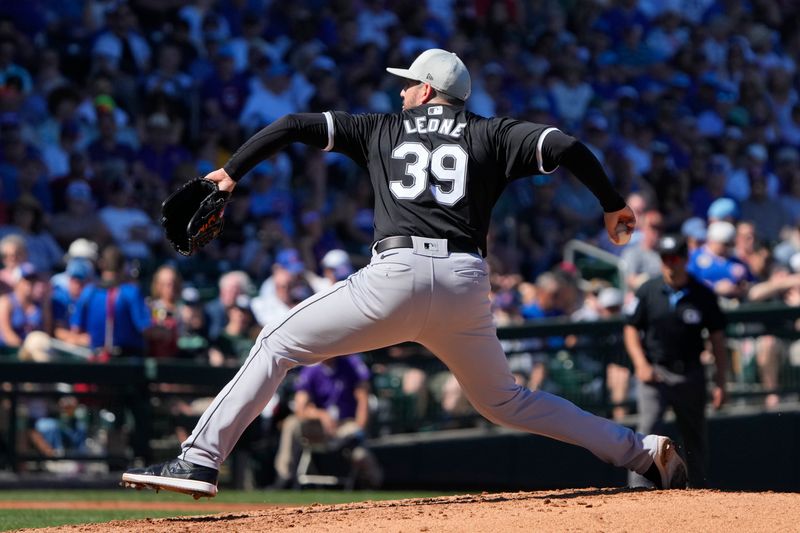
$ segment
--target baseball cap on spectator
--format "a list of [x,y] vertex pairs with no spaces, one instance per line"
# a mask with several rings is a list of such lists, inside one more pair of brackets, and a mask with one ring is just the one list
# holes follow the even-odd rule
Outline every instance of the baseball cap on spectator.
[[106,94],[101,94],[95,97],[94,102],[95,109],[99,112],[111,113],[115,110],[116,106],[115,100],[110,95]]
[[88,202],[92,200],[92,192],[88,183],[83,180],[76,180],[69,184],[66,189],[66,196],[70,199],[83,200]]
[[323,268],[332,270],[336,279],[341,280],[347,278],[353,271],[352,265],[348,254],[343,250],[337,248],[326,253],[321,262]]
[[707,235],[707,241],[721,243],[729,244],[733,243],[736,234],[736,230],[733,224],[729,223],[730,222],[720,220],[711,223],[708,228]]
[[66,268],[66,272],[69,277],[81,280],[89,280],[93,275],[94,268],[92,264],[88,259],[82,258],[73,258],[68,261]]
[[707,226],[705,220],[699,217],[691,217],[683,222],[681,229],[681,234],[685,237],[700,241],[705,241],[707,236]]
[[277,264],[292,274],[301,274],[305,269],[304,264],[299,255],[299,252],[295,249],[285,249],[278,253],[276,260]]
[[622,291],[615,287],[606,287],[599,292],[597,299],[598,305],[603,308],[607,309],[615,307],[621,307],[624,300],[624,295]]
[[759,161],[766,161],[768,156],[767,149],[761,144],[757,143],[753,143],[748,146],[746,152],[748,156]]
[[187,305],[195,305],[199,304],[201,300],[200,293],[198,289],[192,286],[187,286],[182,289],[181,294],[181,300]]
[[707,213],[707,218],[710,220],[722,220],[730,218],[735,220],[738,219],[740,215],[739,208],[735,201],[729,198],[719,198],[710,204]]
[[248,295],[244,294],[240,294],[235,298],[234,303],[234,307],[242,310],[249,311],[251,307],[251,299]]
[[38,272],[36,268],[31,262],[25,262],[21,264],[14,270],[12,279],[14,283],[15,283],[23,279],[32,280],[38,279]]
[[681,235],[669,234],[660,238],[656,246],[656,250],[660,256],[686,256],[688,252],[688,247],[685,239]]
[[456,54],[445,50],[433,48],[423,52],[416,58],[408,69],[388,67],[386,70],[390,73],[399,77],[426,83],[435,89],[460,100],[465,100],[471,95],[471,79],[467,68],[462,61]]
[[82,258],[87,259],[93,262],[97,261],[98,255],[98,245],[92,241],[85,238],[78,238],[70,244],[67,254],[67,259],[76,258]]

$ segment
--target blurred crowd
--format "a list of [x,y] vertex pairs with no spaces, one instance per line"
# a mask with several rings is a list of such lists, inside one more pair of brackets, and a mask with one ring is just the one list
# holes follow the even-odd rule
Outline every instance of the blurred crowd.
[[[308,111],[392,112],[400,109],[399,82],[384,74],[384,66],[406,66],[422,50],[438,46],[458,53],[471,70],[473,90],[466,107],[483,116],[509,116],[557,126],[587,143],[638,216],[639,228],[626,248],[613,247],[601,227],[602,210],[590,192],[566,171],[513,181],[495,209],[489,247],[493,308],[500,327],[549,316],[591,321],[620,315],[642,281],[660,273],[655,244],[664,233],[681,233],[690,240],[692,273],[710,285],[730,307],[744,301],[778,300],[800,306],[800,142],[799,5],[789,0],[429,0],[421,2],[374,0],[74,0],[0,2],[0,345],[29,360],[44,360],[59,351],[99,361],[118,356],[185,358],[214,365],[234,365],[245,357],[259,328],[314,292],[348,276],[368,260],[372,238],[372,193],[365,172],[342,155],[293,146],[258,165],[240,182],[221,236],[194,258],[175,255],[158,226],[160,202],[181,183],[219,167],[244,140],[285,113]],[[764,387],[777,389],[778,368],[787,361],[800,365],[800,350],[765,335],[738,347],[745,359],[753,359]],[[624,279],[588,279],[578,265],[563,261],[564,244],[576,238],[620,257]],[[549,362],[541,348],[570,347],[577,339],[552,338],[524,348],[511,361],[521,380],[534,388],[547,387]],[[629,374],[622,359],[606,376],[616,402],[626,399]],[[458,412],[458,393],[446,377],[436,387],[442,409]],[[405,373],[402,388],[412,394],[428,386],[419,374]]]

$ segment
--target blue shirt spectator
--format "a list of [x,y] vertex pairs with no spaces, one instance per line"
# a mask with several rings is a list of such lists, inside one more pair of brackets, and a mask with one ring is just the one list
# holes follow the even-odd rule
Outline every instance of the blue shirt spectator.
[[[105,286],[94,284],[87,286],[83,291],[77,302],[75,311],[70,324],[89,334],[91,348],[98,349],[106,346],[106,329],[113,326],[113,337],[110,345],[121,348],[124,353],[131,355],[143,355],[144,343],[144,331],[150,326],[151,318],[143,296],[138,286],[132,283],[124,283],[117,286]],[[113,313],[109,315],[108,308],[113,308]]]
[[717,221],[709,225],[707,232],[707,243],[690,254],[687,271],[714,290],[720,296],[731,298],[740,298],[744,295],[747,288],[755,279],[747,265],[732,255],[732,247],[736,232],[735,227],[727,221]]

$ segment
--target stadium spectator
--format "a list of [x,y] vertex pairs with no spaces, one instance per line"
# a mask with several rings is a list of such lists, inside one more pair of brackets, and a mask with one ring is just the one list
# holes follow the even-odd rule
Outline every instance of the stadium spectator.
[[147,356],[158,358],[175,358],[178,354],[178,339],[182,326],[181,322],[180,297],[182,289],[182,278],[176,267],[169,265],[163,265],[156,270],[151,285],[150,297],[146,301],[150,311],[151,319],[151,326],[147,331]]
[[227,308],[227,323],[219,337],[215,341],[209,352],[209,361],[212,366],[237,366],[245,360],[248,355],[259,330],[250,308],[251,301],[249,296],[242,294],[236,297],[233,305]]
[[[64,260],[68,266],[72,259],[80,259],[88,261],[92,268],[90,277],[94,277],[96,264],[98,257],[98,244],[85,238],[78,238],[70,243],[67,253],[64,257]],[[53,275],[51,281],[54,287],[58,287],[66,289],[69,283],[69,276],[66,271]]]
[[0,271],[0,293],[4,293],[9,291],[15,286],[15,279],[18,273],[18,267],[27,260],[27,248],[24,240],[20,235],[12,234],[5,237],[0,240],[0,258],[2,258],[3,267]]
[[140,358],[144,356],[145,342],[145,331],[151,326],[151,317],[144,298],[137,284],[125,279],[125,259],[120,249],[112,245],[103,250],[99,259],[100,276],[96,282],[85,287],[78,301],[70,324],[74,334],[81,340],[81,344],[89,347],[96,353],[98,361],[106,361],[112,357],[131,357]]
[[183,304],[180,308],[180,321],[181,327],[178,341],[179,357],[200,362],[207,362],[209,344],[208,321],[198,289],[191,286],[185,286],[181,292],[181,299]]
[[145,211],[133,204],[134,192],[130,183],[124,179],[117,179],[111,185],[109,192],[109,204],[99,211],[99,217],[117,245],[126,258],[145,260],[150,260],[154,251],[153,246],[163,240],[162,233]]
[[727,196],[739,202],[743,202],[751,196],[752,184],[754,180],[763,186],[762,195],[772,199],[777,199],[780,186],[777,177],[766,168],[768,156],[767,148],[762,144],[754,143],[747,147],[743,166],[733,171],[729,176],[725,191]]
[[158,112],[149,116],[146,121],[146,135],[137,155],[137,164],[141,164],[147,177],[146,183],[160,191],[162,195],[168,190],[167,186],[171,184],[176,177],[176,173],[181,164],[191,161],[191,156],[187,150],[176,141],[180,138],[180,132],[174,130],[174,125],[166,114]]
[[364,445],[369,416],[369,371],[358,354],[333,358],[317,365],[302,368],[295,382],[294,413],[283,420],[279,446],[275,460],[276,480],[273,488],[289,488],[296,482],[296,473],[304,439],[317,443],[325,442],[337,448],[348,447],[352,449],[350,457],[356,474],[365,486],[374,488],[380,485],[382,474],[374,457]]
[[252,299],[251,307],[256,319],[261,326],[269,324],[281,317],[292,307],[315,292],[307,276],[312,275],[306,269],[296,249],[287,249],[279,253],[273,266],[272,274],[260,287],[258,296]]
[[659,275],[660,267],[660,260],[656,251],[655,247],[664,230],[663,218],[660,212],[656,210],[651,210],[644,213],[640,221],[642,236],[638,243],[629,245],[624,249],[621,258],[624,262],[626,287],[631,290],[635,290],[648,279]]
[[[614,420],[621,421],[628,413],[627,401],[629,394],[631,373],[628,362],[622,353],[614,353],[607,358],[606,373],[606,384],[612,409],[611,413]],[[603,320],[609,320],[620,317],[623,309],[624,297],[624,292],[615,287],[605,287],[597,294],[598,319]]]
[[98,177],[108,180],[128,175],[136,158],[136,153],[131,145],[119,139],[117,122],[113,112],[116,108],[116,103],[110,95],[99,95],[95,101],[97,116],[98,137],[87,146],[87,154]]
[[33,263],[23,263],[16,267],[12,280],[13,288],[11,292],[0,296],[0,347],[15,348],[21,347],[28,334],[34,331],[49,331],[49,319],[41,302],[36,300],[34,286],[40,279],[40,275]]
[[110,233],[95,210],[95,200],[90,186],[85,180],[73,180],[65,189],[66,210],[55,214],[51,219],[50,225],[53,236],[59,245],[65,248],[78,239],[85,238],[101,246],[108,244],[111,238]]
[[354,272],[349,255],[344,250],[334,249],[326,253],[321,260],[322,276],[332,285],[339,281],[344,280]]
[[681,225],[681,234],[686,240],[688,249],[690,254],[705,243],[707,236],[707,225],[705,219],[698,217],[692,217],[685,220]]
[[786,146],[779,150],[776,157],[776,174],[782,185],[784,193],[780,198],[780,202],[789,219],[789,224],[794,225],[800,223],[800,152],[793,146]]
[[55,458],[70,454],[84,455],[88,452],[87,439],[89,430],[86,409],[81,407],[75,396],[63,396],[58,399],[57,404],[42,417],[31,417],[29,421],[28,437],[36,450],[45,457]]
[[778,242],[782,230],[790,224],[790,219],[784,208],[782,203],[767,197],[766,182],[763,176],[750,175],[750,196],[741,203],[741,213],[743,219],[757,221],[756,231],[759,239],[771,243]]
[[82,344],[80,336],[73,331],[70,324],[76,308],[78,300],[84,289],[88,284],[94,281],[94,265],[89,259],[74,257],[68,261],[63,277],[66,278],[66,284],[62,285],[51,281],[52,287],[52,303],[53,337],[58,340],[71,344],[78,345]]
[[27,260],[33,264],[39,272],[52,272],[62,259],[63,252],[51,234],[47,231],[45,223],[45,214],[40,203],[34,198],[30,196],[21,196],[12,207],[12,225],[0,229],[2,235],[18,234],[24,239],[27,252]]
[[707,243],[699,249],[695,250],[689,258],[688,272],[714,290],[721,297],[738,300],[745,295],[754,279],[747,265],[733,255],[733,248],[736,232],[735,227],[727,221],[716,221],[709,225],[707,235]]
[[219,280],[218,285],[219,292],[217,297],[206,304],[205,311],[208,317],[209,323],[208,330],[209,338],[212,342],[219,337],[227,323],[227,309],[235,304],[236,298],[241,295],[249,295],[252,291],[252,282],[249,276],[243,271],[233,271],[222,275]]

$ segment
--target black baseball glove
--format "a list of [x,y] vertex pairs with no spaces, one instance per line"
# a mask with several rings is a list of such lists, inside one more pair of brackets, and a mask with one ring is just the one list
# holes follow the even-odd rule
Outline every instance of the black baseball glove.
[[210,180],[203,178],[195,178],[183,185],[169,196],[162,204],[161,211],[161,223],[165,230],[167,239],[180,254],[189,256],[218,236],[223,229],[223,214],[225,206],[230,198],[230,193],[219,190],[217,184]]

